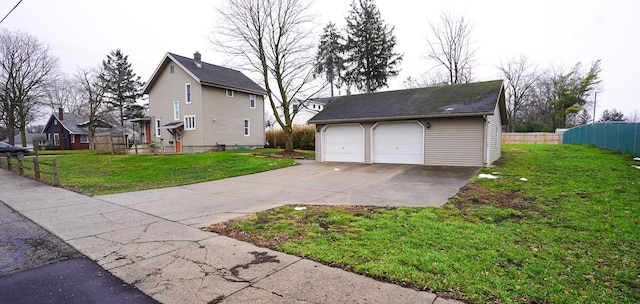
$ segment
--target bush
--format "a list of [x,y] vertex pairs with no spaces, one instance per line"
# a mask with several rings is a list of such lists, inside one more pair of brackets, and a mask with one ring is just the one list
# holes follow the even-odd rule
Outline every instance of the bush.
[[[315,150],[315,126],[311,125],[306,125],[304,126],[294,126],[293,131],[293,149],[310,150]],[[267,148],[284,148],[286,139],[283,130],[279,129],[277,130],[270,130],[266,131]]]

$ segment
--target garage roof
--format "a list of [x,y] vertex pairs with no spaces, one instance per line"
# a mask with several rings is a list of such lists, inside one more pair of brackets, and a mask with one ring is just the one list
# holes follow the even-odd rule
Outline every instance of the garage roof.
[[493,115],[497,103],[500,107],[502,125],[506,124],[506,113],[503,84],[502,80],[463,84],[449,85],[363,94],[341,96],[336,98],[319,113],[311,119],[308,123],[327,123],[396,120],[439,117],[472,116]]

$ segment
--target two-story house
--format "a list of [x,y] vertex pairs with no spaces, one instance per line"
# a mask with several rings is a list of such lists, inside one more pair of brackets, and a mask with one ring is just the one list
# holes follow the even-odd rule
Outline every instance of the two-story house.
[[149,113],[152,126],[151,141],[162,146],[165,152],[200,152],[220,149],[224,147],[231,149],[242,147],[263,147],[265,143],[264,123],[264,100],[265,90],[239,71],[203,62],[200,53],[196,52],[193,58],[189,58],[170,53],[166,54],[143,89],[143,94],[148,94],[149,101]]

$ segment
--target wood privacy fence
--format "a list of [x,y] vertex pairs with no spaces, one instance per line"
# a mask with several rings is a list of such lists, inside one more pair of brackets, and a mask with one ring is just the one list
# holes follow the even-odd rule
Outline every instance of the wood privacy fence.
[[502,143],[505,144],[562,144],[562,134],[558,133],[547,133],[537,132],[535,133],[502,133]]
[[128,145],[123,134],[119,132],[102,132],[100,133],[96,133],[94,139],[94,143],[95,149],[97,153],[101,153],[118,154],[126,153],[128,149]]
[[[8,152],[5,157],[0,158],[0,167],[3,167],[22,176],[27,176],[32,177],[37,181],[44,181],[49,180],[55,186],[59,186],[59,179],[57,162],[54,158],[51,162],[44,162],[39,159],[37,154],[31,158],[25,158],[21,155],[13,156]],[[51,176],[51,178],[44,179],[43,174]],[[42,170],[43,166],[45,167],[52,168],[49,170]]]

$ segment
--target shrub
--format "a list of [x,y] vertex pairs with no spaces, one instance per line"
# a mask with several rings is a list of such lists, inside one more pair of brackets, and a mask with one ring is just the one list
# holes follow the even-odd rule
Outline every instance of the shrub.
[[[304,126],[294,126],[293,131],[293,149],[311,150],[315,150],[315,126],[311,125],[306,125]],[[266,130],[266,138],[267,142],[266,147],[271,148],[284,148],[286,139],[283,130],[279,129],[275,130]]]

